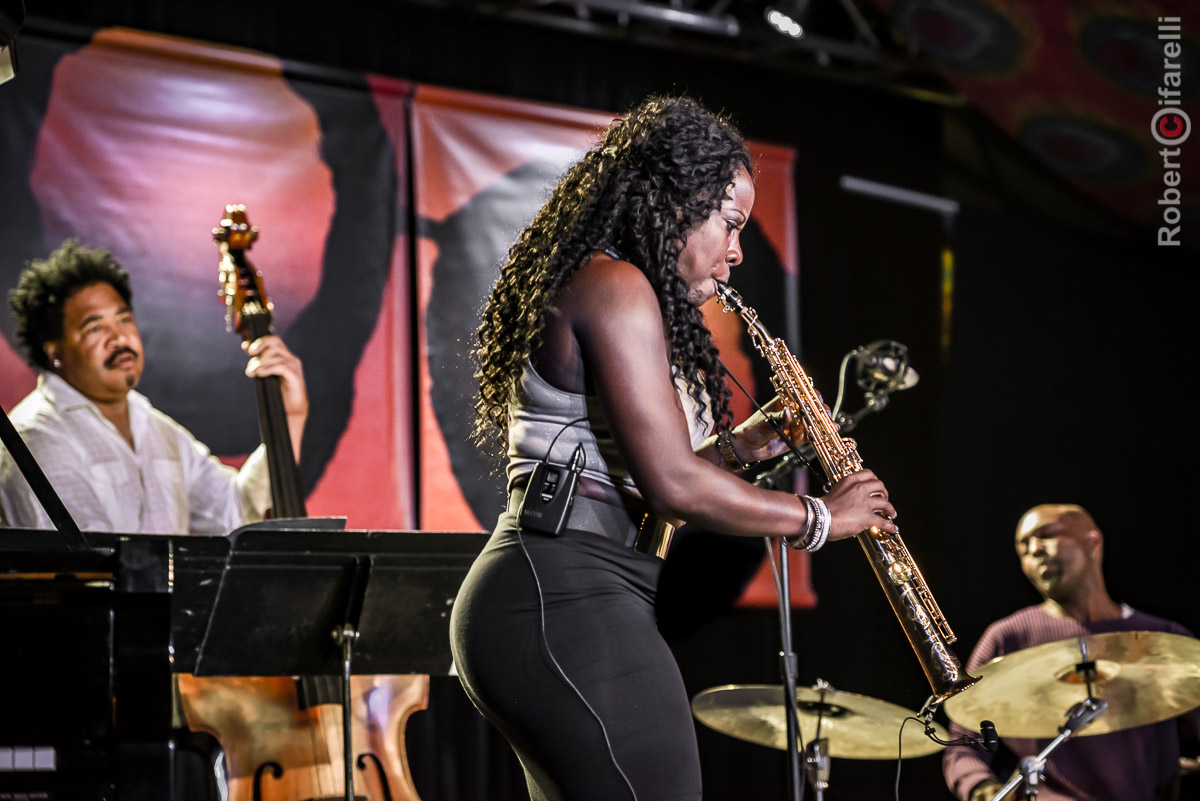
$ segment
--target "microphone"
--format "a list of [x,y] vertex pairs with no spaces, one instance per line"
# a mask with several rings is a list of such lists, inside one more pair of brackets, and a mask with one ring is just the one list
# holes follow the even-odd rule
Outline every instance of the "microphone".
[[932,712],[928,717],[924,719],[925,727],[925,735],[930,739],[944,746],[969,746],[988,753],[993,753],[998,750],[999,738],[994,723],[989,720],[982,720],[980,726],[980,737],[965,735],[952,740],[943,740],[937,736],[932,723]]
[[877,393],[886,393],[910,388],[919,382],[919,374],[908,365],[908,348],[901,343],[887,339],[880,339],[855,350],[854,355],[857,365],[857,385],[866,392]]
[[988,753],[993,753],[998,750],[999,740],[994,723],[989,720],[982,720],[981,725],[982,749]]

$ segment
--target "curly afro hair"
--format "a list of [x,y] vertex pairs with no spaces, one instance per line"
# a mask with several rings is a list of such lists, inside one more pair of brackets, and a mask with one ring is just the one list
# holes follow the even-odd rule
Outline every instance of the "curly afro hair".
[[722,205],[739,170],[751,171],[751,157],[740,133],[725,119],[709,111],[690,98],[651,96],[609,127],[598,145],[567,171],[544,206],[511,247],[483,311],[473,355],[479,387],[473,436],[479,447],[490,451],[489,442],[503,447],[507,437],[509,401],[526,359],[538,345],[544,314],[557,293],[599,248],[610,247],[641,269],[655,289],[668,336],[670,360],[688,382],[691,394],[700,402],[706,392],[721,428],[731,424],[726,376],[699,310],[687,301],[687,288],[677,270],[678,257],[690,233]]
[[132,293],[127,275],[109,252],[86,247],[71,239],[65,242],[45,260],[33,260],[23,271],[16,287],[9,292],[8,300],[16,325],[16,337],[25,349],[28,364],[46,369],[50,366],[44,345],[63,337],[63,309],[67,300],[80,290],[98,283],[109,283],[128,305],[132,306]]

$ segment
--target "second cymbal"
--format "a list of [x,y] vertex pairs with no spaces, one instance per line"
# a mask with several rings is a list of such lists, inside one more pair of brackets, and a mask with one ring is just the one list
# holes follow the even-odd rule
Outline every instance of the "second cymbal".
[[[1084,636],[1088,660],[1095,665],[1096,674],[1092,684],[1093,695],[1108,702],[1107,711],[1077,736],[1099,735],[1169,719],[1200,705],[1200,639],[1162,632],[1135,631],[1106,633]],[[999,735],[1008,737],[1048,738],[1056,736],[1069,708],[1087,697],[1087,685],[1076,668],[1084,662],[1079,638],[1070,638],[1024,649],[997,658],[979,668],[980,683],[945,702],[946,714],[954,721],[971,728],[984,718],[994,721]]]
[[[797,688],[797,712],[802,734],[807,739],[819,737],[828,739],[830,757],[864,759],[894,759],[901,755],[907,758],[935,753],[943,747],[924,737],[922,723],[910,721],[903,729],[903,742],[899,740],[901,726],[907,717],[916,717],[913,712],[894,704],[866,696],[830,689],[825,689],[823,700],[819,690],[812,688]],[[782,750],[786,748],[787,736],[783,688],[779,685],[727,685],[702,691],[692,699],[694,717],[707,726],[736,738]],[[934,723],[937,736],[948,740],[948,732]],[[820,721],[819,736],[817,729],[818,717]]]

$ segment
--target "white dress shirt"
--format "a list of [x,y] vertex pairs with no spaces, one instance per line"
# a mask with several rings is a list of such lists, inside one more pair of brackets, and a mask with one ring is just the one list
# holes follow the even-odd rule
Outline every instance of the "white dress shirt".
[[[182,426],[152,406],[145,396],[131,390],[128,396],[133,448],[93,403],[55,374],[41,371],[36,388],[11,411],[11,420],[81,530],[135,533],[224,535],[247,522],[260,519],[269,505],[270,489],[264,449],[260,444],[238,472],[221,462]],[[54,528],[7,450],[0,449],[0,515],[11,527]]]

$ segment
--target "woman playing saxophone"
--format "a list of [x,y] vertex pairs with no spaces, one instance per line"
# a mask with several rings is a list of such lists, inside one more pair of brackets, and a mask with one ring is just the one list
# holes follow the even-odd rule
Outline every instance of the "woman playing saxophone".
[[[734,475],[742,464],[784,452],[762,413],[733,428],[724,372],[698,310],[742,259],[740,238],[756,198],[750,157],[734,127],[686,98],[650,98],[607,129],[601,142],[566,173],[541,211],[512,247],[485,307],[475,350],[479,380],[477,438],[507,454],[509,502],[456,600],[451,623],[455,663],[466,692],[520,755],[533,799],[700,799],[700,767],[689,703],[677,668],[654,623],[654,593],[673,522],[681,520],[727,534],[789,538],[810,550],[874,526],[893,532],[895,510],[882,483],[866,469],[843,478],[820,500],[756,487]],[[564,490],[573,500],[568,509],[558,503]]]

